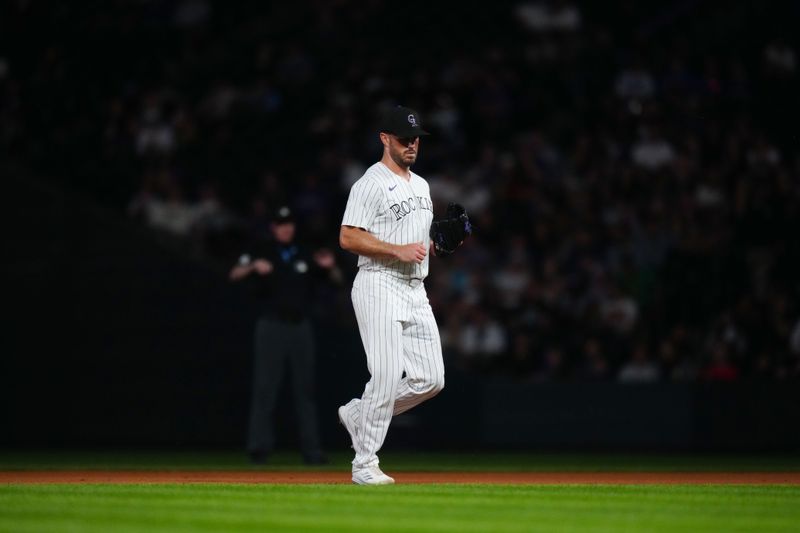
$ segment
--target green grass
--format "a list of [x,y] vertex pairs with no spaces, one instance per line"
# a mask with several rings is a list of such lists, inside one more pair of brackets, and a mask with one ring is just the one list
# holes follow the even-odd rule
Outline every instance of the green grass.
[[83,532],[241,531],[448,532],[609,531],[695,532],[700,531],[797,531],[800,524],[800,486],[606,486],[560,485],[556,486],[418,485],[371,487],[335,485],[52,485],[0,485],[0,532],[78,531]]
[[[439,532],[618,531],[800,531],[800,486],[686,485],[401,485],[386,487],[363,487],[341,485],[197,484],[56,484],[38,485],[0,484],[0,532],[107,532],[218,531],[222,532],[289,531]],[[385,453],[380,458],[388,472],[417,471],[519,471],[544,472],[663,471],[800,471],[800,455],[567,454],[515,453]],[[0,451],[0,470],[76,470],[80,469],[187,470],[319,470],[348,471],[351,457],[349,453],[333,453],[331,464],[321,468],[304,467],[297,453],[278,453],[266,467],[252,467],[241,452],[128,452],[122,451],[68,452],[22,452]]]
[[[569,454],[547,453],[401,453],[383,452],[381,456],[381,464],[391,471],[497,471],[564,472],[643,471],[800,471],[800,455],[734,454],[699,455],[677,454]],[[87,451],[81,452],[67,451],[63,452],[45,451],[38,452],[0,451],[0,470],[106,470],[110,469],[143,470],[272,470],[276,471],[307,470],[348,471],[352,457],[350,453],[331,453],[331,463],[322,467],[305,467],[298,453],[278,453],[264,466],[254,467],[248,463],[244,454],[240,452]]]

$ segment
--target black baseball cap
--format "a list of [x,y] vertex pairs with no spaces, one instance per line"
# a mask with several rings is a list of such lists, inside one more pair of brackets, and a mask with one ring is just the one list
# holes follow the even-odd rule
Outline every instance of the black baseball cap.
[[294,222],[295,220],[293,213],[289,206],[284,205],[276,209],[273,218],[273,222],[276,224],[280,224],[285,223]]
[[389,133],[401,138],[407,138],[428,135],[430,134],[422,129],[422,122],[417,111],[403,106],[397,106],[387,110],[381,118],[380,127],[380,132]]

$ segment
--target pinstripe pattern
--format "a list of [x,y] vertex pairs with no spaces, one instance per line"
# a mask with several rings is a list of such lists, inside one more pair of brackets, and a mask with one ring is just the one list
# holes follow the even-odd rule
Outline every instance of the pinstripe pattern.
[[[421,241],[427,249],[430,243],[429,231],[433,216],[429,186],[425,180],[412,172],[409,182],[395,174],[381,162],[371,166],[365,173],[352,187],[343,218],[342,224],[362,228],[370,232],[379,240],[393,244],[406,244]],[[429,257],[425,258],[421,264],[405,263],[390,259],[375,259],[359,256],[358,267],[362,270],[390,272],[397,277],[423,279],[428,275]]]
[[[359,272],[352,287],[352,300],[371,376],[360,399],[354,399],[345,406],[346,415],[356,429],[354,470],[378,465],[377,453],[385,440],[392,416],[402,413],[437,394],[444,387],[444,368],[439,333],[423,282],[428,272],[428,256],[420,265],[390,260],[377,260],[361,256],[359,260]],[[380,162],[368,169],[363,177],[352,186],[342,224],[363,228],[379,239],[394,244],[423,242],[426,247],[430,245],[428,233],[433,216],[427,182],[414,173],[409,181],[394,174]]]

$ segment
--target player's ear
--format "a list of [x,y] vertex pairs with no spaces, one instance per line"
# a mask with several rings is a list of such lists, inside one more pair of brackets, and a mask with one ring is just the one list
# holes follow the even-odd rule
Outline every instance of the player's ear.
[[389,135],[383,132],[379,132],[379,137],[384,147],[388,147],[389,145]]

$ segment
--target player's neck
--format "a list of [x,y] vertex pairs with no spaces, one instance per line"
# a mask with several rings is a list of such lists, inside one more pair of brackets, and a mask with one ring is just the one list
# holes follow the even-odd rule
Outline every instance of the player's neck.
[[398,165],[391,157],[386,154],[385,153],[380,162],[389,168],[392,172],[401,177],[407,180],[407,181],[411,179],[410,166],[409,167]]

